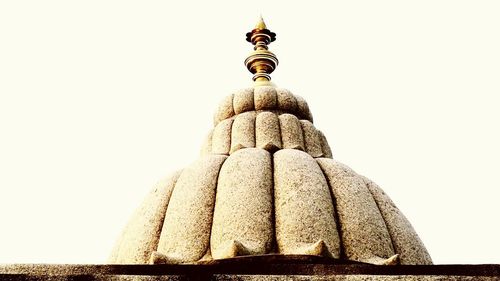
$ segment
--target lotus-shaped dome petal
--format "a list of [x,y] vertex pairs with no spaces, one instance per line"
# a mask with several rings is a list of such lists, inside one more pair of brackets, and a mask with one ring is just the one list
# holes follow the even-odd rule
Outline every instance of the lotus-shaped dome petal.
[[326,138],[313,124],[313,119],[306,101],[286,90],[268,86],[240,90],[223,100],[215,115],[215,124],[203,146],[201,157],[183,170],[174,173],[157,185],[136,212],[125,229],[110,258],[110,263],[197,263],[243,256],[272,254],[289,255],[314,255],[328,258],[378,264],[432,264],[431,259],[423,244],[409,222],[385,193],[374,183],[343,164],[334,160]]

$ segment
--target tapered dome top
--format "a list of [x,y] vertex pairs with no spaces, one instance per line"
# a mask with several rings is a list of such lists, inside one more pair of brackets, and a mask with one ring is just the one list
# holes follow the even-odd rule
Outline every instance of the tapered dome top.
[[235,92],[222,101],[214,116],[214,125],[203,146],[200,158],[184,169],[176,172],[157,184],[133,216],[116,245],[110,259],[110,263],[151,263],[196,264],[247,256],[277,255],[282,256],[317,256],[342,262],[354,261],[375,264],[432,264],[431,258],[412,226],[387,195],[373,182],[332,158],[332,152],[324,134],[313,125],[313,117],[305,100],[289,91],[267,83],[275,56],[267,54],[267,45],[275,35],[262,22],[247,37],[258,49],[260,37],[267,43],[261,53],[253,53],[245,63],[254,74],[255,86]]

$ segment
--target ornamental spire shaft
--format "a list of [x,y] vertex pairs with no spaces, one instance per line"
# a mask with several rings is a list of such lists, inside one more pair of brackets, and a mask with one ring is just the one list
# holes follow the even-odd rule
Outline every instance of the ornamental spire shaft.
[[253,74],[254,74],[253,79],[256,83],[263,84],[270,84],[271,79],[270,75],[275,69],[278,64],[278,59],[273,53],[268,50],[268,45],[276,39],[276,34],[269,30],[261,17],[259,21],[256,25],[254,29],[246,34],[246,40],[254,45],[254,51],[246,58],[245,63],[248,70]]

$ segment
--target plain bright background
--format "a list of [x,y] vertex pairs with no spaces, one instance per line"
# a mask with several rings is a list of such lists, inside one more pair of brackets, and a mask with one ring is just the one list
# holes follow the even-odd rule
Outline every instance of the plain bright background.
[[253,47],[245,41],[245,33],[252,29],[261,13],[278,40],[269,47],[281,60],[272,81],[307,99],[315,119],[315,125],[327,135],[335,158],[378,183],[392,198],[413,224],[436,263],[500,263],[500,15],[500,3],[496,1],[305,1],[295,2],[255,1],[0,1],[0,263],[104,263],[125,223],[156,181],[196,160],[203,139],[212,125],[212,116],[219,101],[234,90],[251,85],[251,75],[242,62]]

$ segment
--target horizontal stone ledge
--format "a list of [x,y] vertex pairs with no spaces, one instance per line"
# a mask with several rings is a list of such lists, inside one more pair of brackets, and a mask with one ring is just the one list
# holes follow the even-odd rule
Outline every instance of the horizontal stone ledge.
[[[479,276],[491,277],[500,276],[500,265],[496,264],[474,265],[410,265],[378,266],[363,264],[335,264],[339,260],[325,259],[320,257],[304,256],[288,257],[241,257],[216,261],[210,264],[168,265],[74,265],[52,264],[14,264],[0,265],[0,280],[21,280],[14,277],[32,276],[31,280],[49,280],[42,277],[57,276],[101,276],[96,280],[107,280],[100,277],[107,276],[154,276],[167,275],[173,278],[176,276],[186,278],[190,276],[241,275],[305,275],[314,276],[337,275],[360,275],[385,276]],[[140,278],[136,280],[152,280]],[[178,280],[192,280],[188,278]]]

